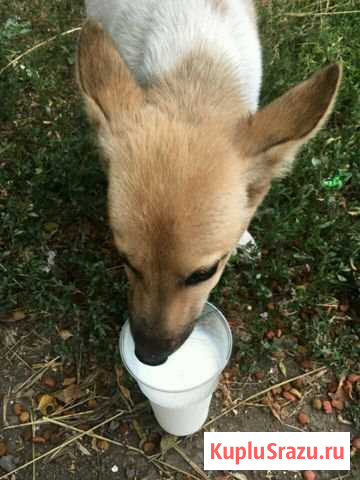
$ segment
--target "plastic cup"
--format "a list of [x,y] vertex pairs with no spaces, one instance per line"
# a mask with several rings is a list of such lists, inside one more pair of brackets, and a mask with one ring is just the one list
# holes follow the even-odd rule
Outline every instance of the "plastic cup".
[[120,352],[124,364],[129,372],[136,380],[141,390],[149,400],[156,419],[164,430],[174,435],[179,436],[189,435],[201,429],[207,418],[213,392],[216,388],[220,374],[226,365],[230,357],[232,346],[232,338],[230,328],[225,318],[217,308],[210,303],[206,303],[203,311],[198,319],[193,331],[189,337],[179,349],[171,355],[164,364],[157,366],[146,365],[139,361],[135,355],[135,347],[130,328],[129,321],[125,323],[121,331],[119,342]]

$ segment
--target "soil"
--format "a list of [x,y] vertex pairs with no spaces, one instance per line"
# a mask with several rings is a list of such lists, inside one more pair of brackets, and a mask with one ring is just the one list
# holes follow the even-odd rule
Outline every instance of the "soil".
[[[97,441],[85,436],[63,448],[55,455],[48,455],[7,478],[25,480],[36,478],[40,480],[80,479],[93,480],[107,479],[152,480],[163,478],[185,479],[192,478],[258,480],[294,480],[303,478],[302,472],[203,472],[203,432],[181,439],[177,447],[164,451],[164,446],[169,439],[157,424],[145,399],[133,383],[129,384],[122,369],[107,368],[100,364],[93,355],[84,355],[80,366],[58,358],[46,368],[54,358],[52,345],[57,339],[45,338],[39,334],[37,325],[28,320],[4,326],[0,342],[0,353],[2,360],[0,367],[0,396],[1,400],[0,439],[7,450],[6,455],[0,456],[0,466],[18,467],[51,450],[79,434],[66,427],[45,423],[37,426],[33,433],[31,426],[20,426],[19,419],[14,412],[14,403],[21,403],[23,410],[28,411],[34,420],[43,417],[37,406],[41,394],[48,394],[52,398],[56,397],[58,406],[64,408],[64,378],[80,386],[70,391],[69,404],[85,402],[63,413],[63,422],[82,431],[90,428],[123,411],[122,415],[97,429],[96,433],[125,446]],[[346,424],[346,411],[327,413],[315,410],[312,404],[314,397],[329,398],[329,387],[335,378],[329,370],[309,375],[295,385],[302,398],[284,405],[280,416],[276,414],[273,403],[282,399],[262,395],[246,405],[236,407],[235,411],[223,416],[208,427],[207,431],[349,431],[356,435],[351,424]],[[238,355],[234,355],[222,378],[211,405],[210,419],[218,415],[236,399],[243,399],[272,385],[307,371],[289,358],[280,369],[276,362],[263,359],[259,362],[256,375],[239,375]],[[353,453],[351,472],[316,472],[319,480],[360,478],[360,452]],[[309,425],[301,426],[296,418],[300,409],[309,416]],[[152,455],[166,463],[154,465],[150,460]],[[45,443],[32,443],[32,434],[43,439]],[[5,478],[6,471],[0,467],[0,479]],[[97,397],[96,402],[88,403],[87,398]],[[192,461],[198,466],[198,473],[191,465]],[[163,457],[156,457],[162,447]]]

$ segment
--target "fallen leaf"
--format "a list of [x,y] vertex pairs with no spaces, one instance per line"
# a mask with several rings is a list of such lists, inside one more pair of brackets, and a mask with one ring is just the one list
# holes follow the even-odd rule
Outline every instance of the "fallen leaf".
[[291,393],[288,391],[283,391],[282,396],[284,398],[289,401],[294,402],[297,400],[295,396]]
[[97,445],[97,441],[96,437],[93,437],[91,441],[91,445],[92,449],[98,452],[99,451]]
[[353,389],[353,384],[349,381],[347,380],[344,385],[344,390],[351,400],[354,400],[353,395],[352,397]]
[[316,480],[317,477],[315,472],[311,471],[304,471],[303,474],[303,479],[306,480]]
[[64,389],[53,393],[54,397],[60,401],[66,404],[72,403],[72,402],[76,400],[82,396],[81,387],[77,384],[71,384]]
[[74,335],[69,331],[71,330],[65,329],[61,329],[63,330],[58,330],[58,335],[65,341],[72,337]]
[[53,222],[49,222],[44,225],[44,230],[45,228],[46,232],[53,234],[58,230],[59,226],[57,223]]
[[103,451],[103,452],[109,449],[110,445],[108,441],[104,439],[99,439],[97,442],[97,446],[99,450]]
[[77,445],[79,449],[82,454],[87,456],[91,456],[91,454],[87,448],[79,441],[76,441],[76,445]]
[[41,396],[41,397],[38,404],[38,408],[43,416],[46,416],[53,412],[57,409],[58,405],[58,404],[55,397],[47,394],[45,394]]
[[302,395],[300,391],[295,388],[291,388],[289,392],[293,395],[300,400],[301,398],[302,400]]
[[280,370],[284,377],[287,377],[287,370],[285,364],[282,362],[284,361],[280,361],[278,365]]
[[272,413],[277,420],[281,423],[282,423],[282,420],[279,414],[276,410],[271,404],[270,407]]
[[175,446],[177,441],[177,437],[173,435],[169,434],[164,434],[161,439],[160,446],[161,454],[164,455],[167,451]]
[[76,381],[76,377],[68,377],[63,380],[63,385],[66,387],[70,385],[75,383]]
[[132,406],[133,404],[133,403],[129,389],[128,389],[122,385],[119,385],[119,388],[123,396],[129,401]]
[[339,423],[347,425],[352,425],[352,422],[351,421],[344,418],[343,417],[340,413],[337,417],[337,419],[339,422]]
[[132,424],[138,436],[142,441],[146,440],[146,435],[142,426],[135,418],[132,422]]
[[331,401],[325,400],[323,400],[322,405],[324,412],[328,414],[332,413],[332,406],[330,402]]
[[247,480],[247,478],[245,474],[239,473],[230,473],[231,477],[237,480]]
[[11,324],[25,319],[27,315],[26,314],[26,313],[21,310],[16,310],[12,311],[3,313],[0,314],[0,323]]

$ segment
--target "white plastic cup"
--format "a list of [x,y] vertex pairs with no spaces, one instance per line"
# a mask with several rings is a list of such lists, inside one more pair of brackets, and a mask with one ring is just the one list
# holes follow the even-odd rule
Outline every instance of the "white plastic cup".
[[198,320],[192,333],[182,346],[162,365],[156,366],[148,366],[139,361],[135,355],[135,347],[130,328],[129,321],[125,323],[121,331],[119,342],[120,352],[124,364],[128,371],[136,380],[141,390],[149,400],[156,418],[158,422],[165,431],[177,436],[183,436],[192,434],[201,429],[207,418],[213,392],[216,388],[220,374],[226,365],[230,357],[232,346],[232,338],[230,328],[224,316],[215,306],[208,302]]

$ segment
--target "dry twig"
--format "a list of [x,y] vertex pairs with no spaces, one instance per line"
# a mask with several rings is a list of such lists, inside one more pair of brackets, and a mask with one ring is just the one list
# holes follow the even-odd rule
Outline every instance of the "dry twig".
[[228,408],[218,415],[204,424],[203,428],[206,428],[213,423],[229,413],[235,408],[239,406],[243,405],[256,398],[260,397],[269,392],[274,388],[281,387],[286,384],[290,383],[296,380],[310,376],[320,372],[325,372],[327,367],[320,367],[300,375],[285,380],[277,384],[271,386],[261,391],[251,395],[244,400],[240,399],[236,399],[231,407]]
[[97,425],[89,429],[90,430],[83,431],[79,434],[69,439],[59,446],[55,447],[41,455],[32,460],[1,476],[0,479],[1,480],[5,479],[20,471],[36,462],[53,454],[68,445],[78,440],[84,436],[90,433],[104,425],[119,417],[123,415],[123,411],[121,411]]
[[81,27],[76,27],[61,33],[53,36],[46,40],[38,43],[13,59],[5,66],[0,70],[0,75],[9,68],[14,65],[20,60],[27,55],[39,48],[50,43],[56,39],[61,36],[64,36],[72,33],[81,29]]

